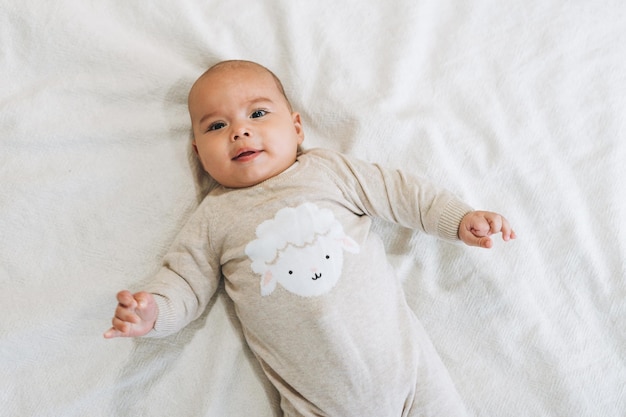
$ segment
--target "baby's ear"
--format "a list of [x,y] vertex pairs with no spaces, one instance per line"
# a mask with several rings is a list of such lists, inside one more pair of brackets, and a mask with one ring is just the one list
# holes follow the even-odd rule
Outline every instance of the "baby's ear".
[[298,139],[298,145],[301,145],[304,139],[304,132],[300,114],[297,112],[293,112],[292,114],[292,118]]
[[195,139],[192,142],[192,146],[196,155],[199,155],[198,150]]
[[274,290],[276,286],[276,281],[273,277],[271,270],[267,270],[262,276],[261,281],[261,295],[264,296],[270,295]]

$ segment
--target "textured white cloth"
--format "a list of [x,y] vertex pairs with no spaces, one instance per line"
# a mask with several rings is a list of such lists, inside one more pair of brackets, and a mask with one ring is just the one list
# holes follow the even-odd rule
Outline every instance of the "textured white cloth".
[[222,59],[243,58],[264,64],[282,78],[293,105],[303,115],[307,148],[322,146],[385,165],[410,169],[462,195],[473,207],[505,213],[518,233],[517,241],[487,251],[451,244],[384,223],[375,224],[403,281],[409,302],[426,329],[470,411],[477,416],[622,416],[626,414],[626,196],[621,181],[626,175],[626,6],[619,1],[575,2],[531,0],[457,2],[432,0],[295,2],[286,0],[185,1],[140,3],[112,0],[100,2],[0,0],[0,376],[0,416],[211,416],[277,416],[276,396],[246,347],[223,288],[202,317],[173,337],[157,340],[104,340],[100,334],[109,327],[117,290],[142,288],[206,189],[191,152],[186,97],[192,82],[210,65]]

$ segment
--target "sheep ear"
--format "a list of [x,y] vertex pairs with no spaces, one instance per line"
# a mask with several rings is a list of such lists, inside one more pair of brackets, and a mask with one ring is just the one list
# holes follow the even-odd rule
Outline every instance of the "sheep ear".
[[353,239],[348,236],[342,236],[344,237],[338,239],[343,249],[351,253],[359,253],[360,249],[360,246]]
[[271,270],[267,270],[262,276],[261,283],[261,295],[264,296],[270,295],[274,290],[276,286],[276,281],[273,277]]

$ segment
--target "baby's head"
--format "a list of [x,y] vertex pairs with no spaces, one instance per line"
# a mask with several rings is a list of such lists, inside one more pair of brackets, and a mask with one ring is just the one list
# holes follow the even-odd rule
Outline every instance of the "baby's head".
[[226,187],[241,188],[255,185],[279,174],[291,166],[296,160],[298,149],[304,138],[300,115],[293,111],[279,79],[270,71],[261,65],[247,61],[224,61],[213,66],[196,81],[190,90],[188,103],[194,137],[193,146],[206,172],[218,182]]

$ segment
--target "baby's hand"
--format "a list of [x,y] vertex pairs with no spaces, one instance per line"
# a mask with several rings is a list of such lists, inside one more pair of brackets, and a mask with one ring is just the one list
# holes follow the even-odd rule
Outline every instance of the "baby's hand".
[[496,213],[483,211],[473,211],[464,216],[459,227],[458,234],[460,239],[466,244],[472,246],[477,246],[485,248],[491,248],[493,243],[490,237],[493,234],[501,232],[504,241],[508,241],[516,238],[515,232],[511,228],[509,222],[502,216]]
[[117,294],[118,305],[112,322],[113,326],[103,334],[106,339],[118,337],[131,337],[142,336],[148,333],[152,330],[158,314],[158,308],[152,294],[145,292],[139,292],[133,295],[128,291],[122,291]]

